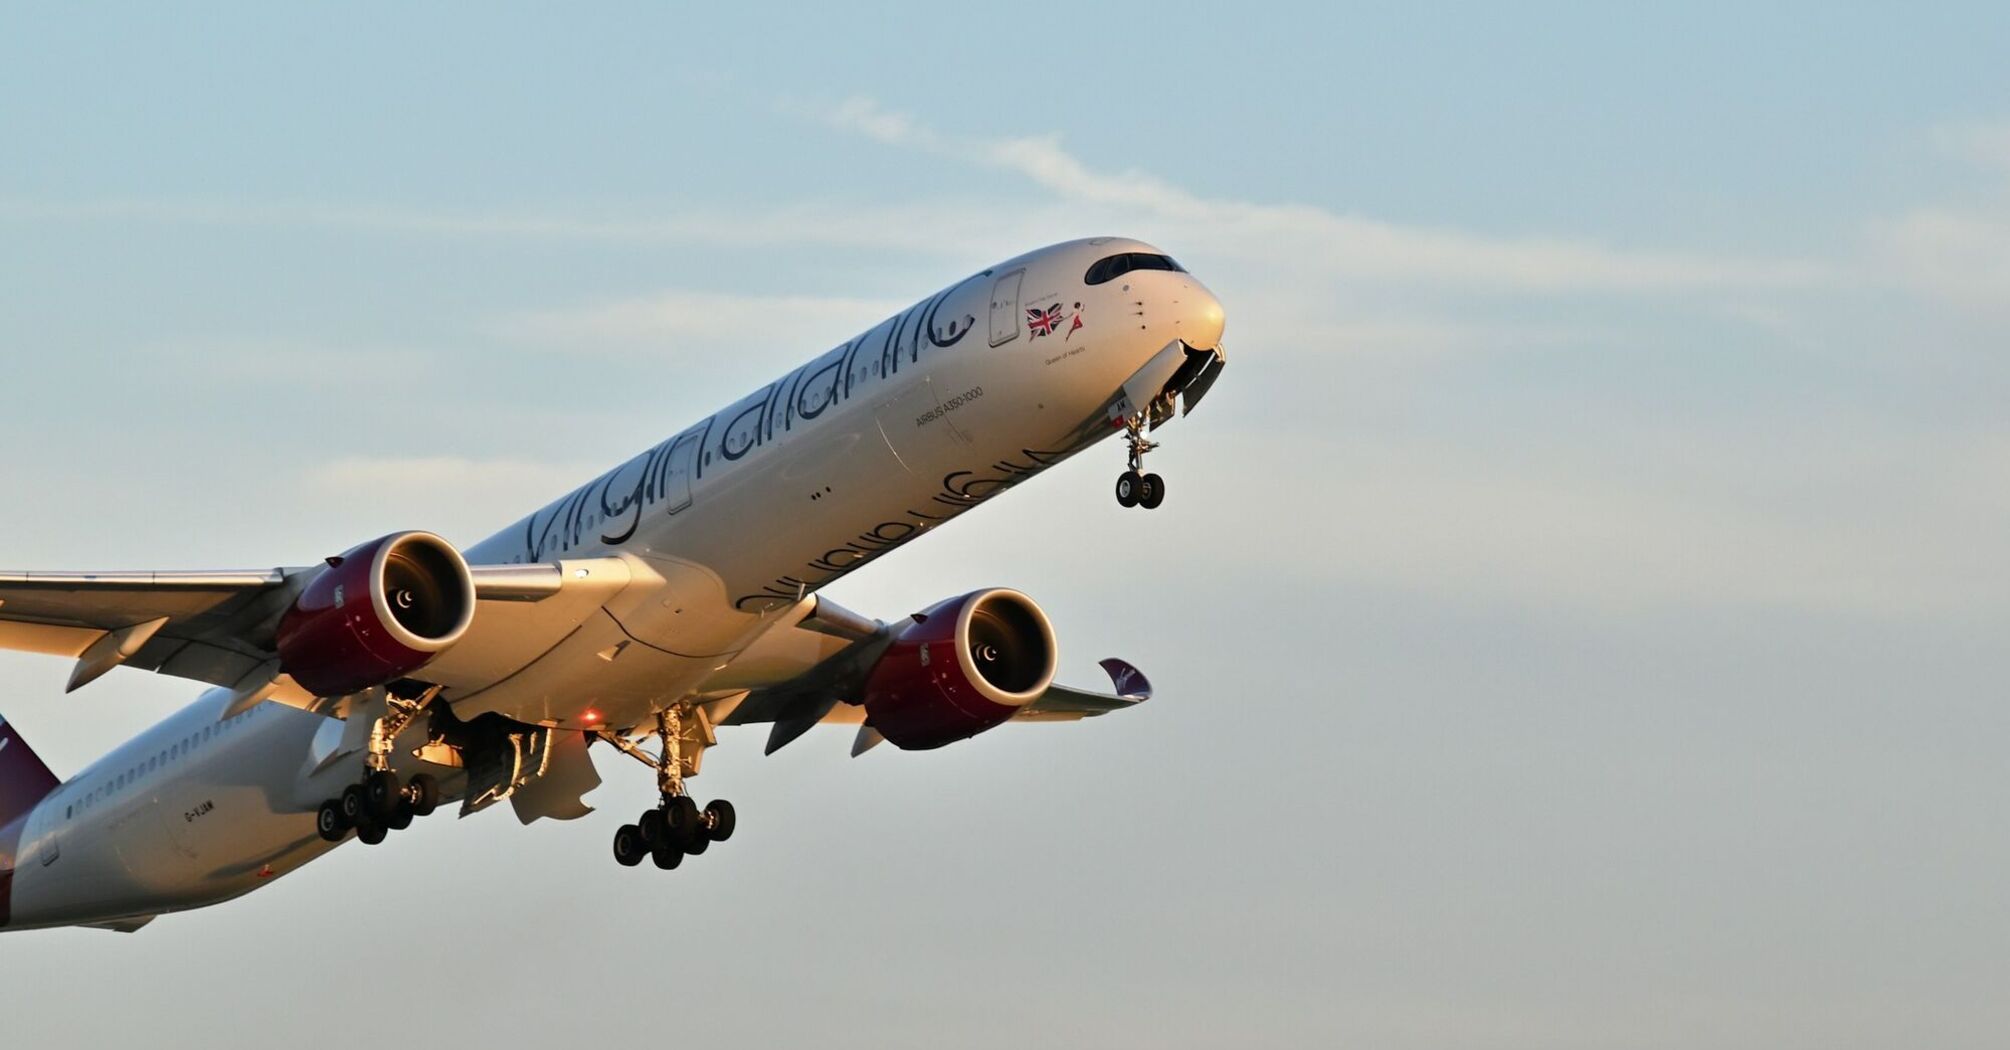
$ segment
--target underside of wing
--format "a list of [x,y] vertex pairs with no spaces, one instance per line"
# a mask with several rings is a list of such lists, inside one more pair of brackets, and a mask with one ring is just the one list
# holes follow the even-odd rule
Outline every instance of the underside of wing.
[[1079,689],[1056,684],[1051,686],[1036,700],[1022,708],[1014,717],[1014,721],[1064,721],[1096,716],[1135,706],[1151,698],[1153,688],[1145,675],[1134,666],[1120,659],[1108,658],[1098,663],[1111,678],[1113,693],[1104,693]]
[[0,573],[0,647],[78,659],[69,688],[75,689],[116,666],[126,665],[224,686],[236,685],[272,658],[272,628],[295,590],[300,570],[271,569],[243,571],[175,572]]
[[[311,587],[328,588],[327,574],[345,563],[342,555],[305,568],[226,571],[148,572],[0,572],[0,648],[65,657],[75,661],[68,688],[73,691],[116,667],[127,666],[240,690],[244,705],[269,696],[298,704],[348,691],[351,686],[314,688],[309,676],[297,673],[313,641],[289,650],[282,639],[282,623]],[[605,558],[545,564],[461,567],[474,613],[451,645],[427,657],[424,679],[461,687],[477,687],[507,676],[554,644],[629,582],[630,575],[622,559]],[[346,631],[388,626],[356,619],[390,607],[374,592],[397,589],[379,575],[349,587],[350,612],[341,611],[343,588],[333,587],[334,606],[313,610],[343,622],[333,631],[338,643]]]
[[[1054,634],[1037,606],[1017,592],[990,589],[952,599],[891,624],[863,621],[875,625],[788,676],[715,697],[707,706],[712,722],[723,725],[768,723],[771,727],[766,750],[772,754],[820,724],[860,725],[853,755],[889,739],[905,749],[938,747],[1007,721],[1072,721],[1134,706],[1150,698],[1151,684],[1139,670],[1125,661],[1110,658],[1101,663],[1113,686],[1107,693],[1053,683]],[[803,628],[784,626],[782,637]]]

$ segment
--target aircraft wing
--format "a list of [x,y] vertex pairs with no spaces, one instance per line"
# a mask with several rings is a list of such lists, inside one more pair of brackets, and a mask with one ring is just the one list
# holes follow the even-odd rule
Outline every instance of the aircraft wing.
[[1043,695],[1019,711],[1012,721],[1067,721],[1096,716],[1131,707],[1150,699],[1153,690],[1149,681],[1136,667],[1121,659],[1107,658],[1098,663],[1111,678],[1114,693],[1105,693],[1082,690],[1057,684],[1050,686]]
[[[123,665],[231,688],[260,689],[277,678],[276,630],[281,616],[323,566],[220,571],[0,572],[0,648],[62,656],[78,661],[67,688],[72,691]],[[630,574],[618,558],[530,565],[470,566],[478,607],[476,625],[456,648],[466,650],[457,664],[479,664],[485,634],[509,633],[519,643],[523,604],[539,603],[556,630],[576,626],[577,604],[604,602],[608,589],[625,585]],[[309,697],[273,695],[297,703]]]
[[265,570],[176,572],[0,573],[0,648],[71,657],[79,661],[68,687],[73,691],[121,663],[217,685],[234,685],[272,658],[273,628],[310,569]]
[[[874,664],[895,638],[892,629],[813,597],[806,601],[811,610],[798,621],[785,620],[755,645],[772,644],[802,631],[848,639],[813,667],[782,680],[717,697],[708,707],[708,718],[717,725],[772,724],[765,752],[770,755],[821,723],[861,725],[851,753],[855,756],[881,742],[877,733],[864,724],[863,693]],[[1151,685],[1143,673],[1126,661],[1110,658],[1099,662],[1112,681],[1113,692],[1106,693],[1055,684],[1012,716],[1011,721],[1073,721],[1135,706],[1151,698]]]

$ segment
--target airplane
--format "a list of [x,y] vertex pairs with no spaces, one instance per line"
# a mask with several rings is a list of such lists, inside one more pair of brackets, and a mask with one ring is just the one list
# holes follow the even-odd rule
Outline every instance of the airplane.
[[125,666],[210,684],[196,701],[64,781],[54,775],[13,727],[0,718],[0,930],[82,926],[133,932],[162,914],[222,903],[267,884],[353,838],[373,846],[450,802],[463,817],[508,800],[521,822],[586,816],[585,794],[601,784],[589,748],[627,755],[655,771],[658,802],[612,835],[616,862],[670,869],[733,836],[737,812],[725,799],[699,806],[687,789],[721,726],[768,725],[770,754],[824,723],[856,726],[853,756],[884,742],[909,750],[939,748],[1010,722],[1068,721],[1128,708],[1151,697],[1149,680],[1128,662],[1104,659],[1110,693],[1056,684],[1056,631],[1042,608],[1020,591],[992,587],[949,598],[888,623],[843,608],[820,596],[821,589],[1111,435],[1123,438],[1128,459],[1114,492],[1123,507],[1161,506],[1165,481],[1143,469],[1153,430],[1197,405],[1225,368],[1221,303],[1169,255],[1141,241],[1102,237],[1053,245],[990,267],[928,297],[464,550],[427,531],[392,532],[305,567],[228,571],[0,572],[0,647],[73,658],[69,692]]

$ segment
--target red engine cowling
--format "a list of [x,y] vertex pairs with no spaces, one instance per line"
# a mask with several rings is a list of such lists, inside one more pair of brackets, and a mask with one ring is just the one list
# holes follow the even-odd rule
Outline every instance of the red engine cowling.
[[1004,722],[1020,708],[1041,696],[1053,679],[1056,665],[1056,641],[1048,618],[1030,598],[1010,589],[989,589],[942,601],[912,618],[870,672],[864,692],[865,722],[903,750],[931,749],[969,737]]
[[277,641],[281,670],[317,696],[337,696],[391,682],[415,672],[460,638],[471,624],[475,605],[473,580],[463,558],[451,544],[432,533],[403,531],[360,545],[328,562],[328,567],[313,579],[278,624]]

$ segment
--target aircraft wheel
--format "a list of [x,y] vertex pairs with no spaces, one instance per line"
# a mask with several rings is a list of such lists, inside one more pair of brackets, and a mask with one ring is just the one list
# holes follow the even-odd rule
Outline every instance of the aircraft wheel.
[[1146,509],[1154,509],[1160,506],[1164,499],[1165,489],[1163,479],[1154,472],[1143,476],[1139,485],[1138,503]]
[[1127,471],[1119,476],[1116,483],[1115,490],[1117,502],[1122,506],[1127,508],[1136,506],[1139,502],[1140,496],[1140,478],[1137,474]]
[[639,864],[648,851],[643,844],[640,829],[634,824],[618,827],[613,840],[614,857],[620,865],[633,867]]
[[351,784],[344,789],[338,801],[339,808],[345,824],[350,827],[358,827],[367,820],[369,810],[363,786]]
[[679,847],[687,847],[701,834],[701,828],[698,809],[694,801],[687,796],[670,797],[666,802],[664,813],[669,833],[669,843]]
[[436,809],[439,799],[439,790],[437,780],[429,774],[422,773],[413,777],[407,785],[407,794],[412,815],[418,817],[430,816]]
[[661,809],[653,809],[643,813],[637,824],[643,841],[648,848],[653,849],[672,842],[666,817]]
[[414,818],[414,811],[410,806],[401,802],[384,822],[384,826],[390,830],[402,831],[409,828]]
[[358,839],[365,844],[374,846],[382,843],[389,833],[383,825],[374,823],[364,823],[358,825],[356,829]]
[[388,820],[398,808],[402,800],[402,786],[395,772],[388,770],[377,770],[369,774],[365,781],[365,790],[370,809],[381,820]]
[[674,869],[680,865],[684,856],[684,851],[669,845],[655,847],[650,852],[650,856],[655,865],[660,869],[667,870]]
[[317,812],[317,831],[324,840],[330,842],[339,842],[346,834],[351,825],[344,818],[339,802],[335,800],[323,801]]
[[736,826],[736,813],[732,804],[725,800],[713,800],[705,808],[707,831],[706,837],[715,842],[724,842],[730,838]]

